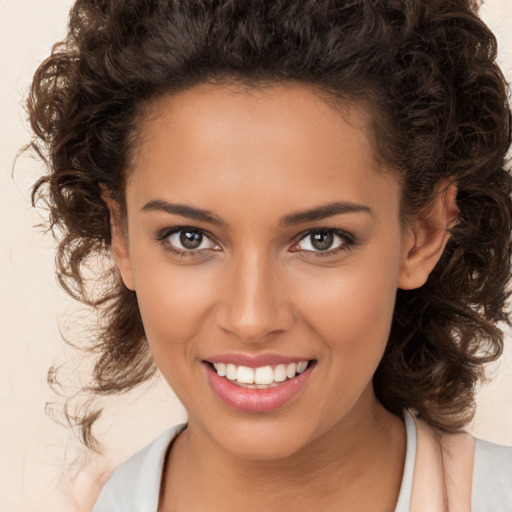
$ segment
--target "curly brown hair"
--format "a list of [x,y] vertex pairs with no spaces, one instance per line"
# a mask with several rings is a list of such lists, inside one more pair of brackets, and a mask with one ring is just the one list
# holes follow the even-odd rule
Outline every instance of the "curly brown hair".
[[[86,389],[94,396],[124,392],[151,378],[155,372],[134,293],[124,287],[109,253],[111,239],[109,212],[100,195],[104,186],[123,207],[125,170],[136,141],[138,123],[155,97],[207,82],[235,81],[255,88],[266,83],[300,82],[317,86],[334,98],[367,103],[373,115],[372,132],[380,158],[398,173],[403,184],[402,210],[405,219],[427,208],[440,184],[455,181],[460,215],[441,259],[424,286],[412,291],[398,290],[389,343],[374,378],[375,394],[387,409],[399,415],[403,408],[413,408],[430,424],[446,431],[459,431],[473,417],[475,385],[484,378],[484,365],[500,357],[504,339],[498,323],[509,321],[505,308],[510,271],[512,206],[510,198],[511,180],[505,155],[510,145],[511,116],[505,79],[495,62],[497,40],[477,15],[478,3],[470,0],[251,0],[77,0],[71,11],[67,39],[57,45],[36,72],[28,102],[31,124],[35,134],[32,145],[46,161],[49,172],[34,185],[33,201],[43,200],[49,208],[50,224],[58,240],[57,275],[69,294],[98,311],[100,330],[97,339],[82,346],[96,356],[91,382]],[[100,254],[106,263],[103,287],[91,290],[87,276],[89,262]],[[74,417],[86,446],[94,446],[91,427],[100,412],[96,410]]]

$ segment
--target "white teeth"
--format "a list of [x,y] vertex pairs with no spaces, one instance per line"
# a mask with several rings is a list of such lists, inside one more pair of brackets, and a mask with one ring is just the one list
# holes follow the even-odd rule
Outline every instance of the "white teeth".
[[255,378],[254,382],[257,384],[271,384],[274,380],[274,372],[271,366],[267,366],[261,367],[256,368],[254,374],[255,374]]
[[238,366],[236,373],[236,380],[241,383],[250,384],[254,383],[255,381],[255,372],[253,368],[251,368],[243,366]]
[[218,375],[223,377],[226,376],[226,365],[223,363],[214,363],[214,365],[213,365],[216,370],[218,374]]
[[237,369],[236,365],[232,364],[227,364],[226,367],[226,377],[230,380],[236,380],[237,376]]
[[292,378],[295,376],[297,367],[295,363],[290,363],[292,364],[288,364],[286,370],[286,374],[288,378]]
[[298,362],[297,369],[297,373],[301,373],[305,371],[306,368],[308,363],[304,361],[299,363]]
[[287,377],[286,372],[286,365],[282,364],[279,364],[274,370],[274,381],[276,382],[280,382],[285,381]]
[[280,364],[273,367],[269,365],[262,367],[253,368],[244,366],[240,366],[230,363],[214,363],[213,366],[219,376],[224,377],[246,387],[264,388],[276,383],[282,382],[304,372],[308,365],[308,361],[302,361],[298,363]]

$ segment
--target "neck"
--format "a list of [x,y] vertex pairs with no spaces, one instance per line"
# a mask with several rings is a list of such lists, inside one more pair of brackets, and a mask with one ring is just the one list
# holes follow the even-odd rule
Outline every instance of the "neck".
[[389,413],[377,401],[373,398],[364,406],[354,407],[344,420],[299,450],[286,457],[269,460],[258,460],[241,458],[216,444],[192,423],[177,439],[168,458],[166,475],[163,487],[162,512],[173,510],[208,510],[212,512],[244,509],[272,511],[296,510],[299,502],[302,509],[329,511],[348,509],[355,512],[359,510],[389,511],[395,508],[402,476],[405,453],[405,429],[402,420]]

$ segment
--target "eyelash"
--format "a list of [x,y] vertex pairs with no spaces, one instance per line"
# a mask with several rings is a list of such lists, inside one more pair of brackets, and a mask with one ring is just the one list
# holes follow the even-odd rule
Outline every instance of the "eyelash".
[[[326,257],[335,255],[341,252],[349,252],[356,244],[354,237],[346,232],[337,229],[329,228],[315,228],[302,233],[297,237],[297,241],[293,243],[293,248],[308,237],[316,233],[328,233],[342,240],[341,244],[333,249],[328,249],[324,251],[318,250],[299,250],[291,252],[309,253],[306,257]],[[199,228],[195,228],[190,226],[180,226],[175,228],[165,230],[157,234],[156,240],[162,244],[165,250],[182,258],[197,258],[203,253],[213,249],[178,249],[169,243],[168,239],[174,234],[177,234],[186,231],[197,232],[214,243],[211,236],[205,231]]]
[[343,252],[349,252],[355,245],[355,240],[353,236],[341,230],[330,228],[315,228],[299,235],[297,242],[294,243],[295,246],[312,235],[318,233],[326,233],[334,236],[340,239],[342,243],[339,246],[332,249],[327,249],[323,251],[319,250],[311,250],[295,251],[306,253],[310,257],[319,258],[333,256]]
[[183,249],[183,250],[175,248],[168,240],[173,234],[177,234],[188,231],[198,233],[202,235],[205,238],[212,240],[212,237],[202,229],[189,226],[180,226],[175,228],[163,230],[156,236],[156,240],[162,244],[165,250],[182,258],[191,258],[198,257],[205,251],[211,249],[201,249],[197,250],[189,249]]

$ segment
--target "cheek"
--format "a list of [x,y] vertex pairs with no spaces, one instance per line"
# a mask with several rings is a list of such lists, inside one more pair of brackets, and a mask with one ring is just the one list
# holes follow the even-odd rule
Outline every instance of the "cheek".
[[179,267],[166,263],[145,262],[142,258],[137,261],[134,273],[138,303],[149,344],[158,366],[165,372],[162,365],[168,364],[168,356],[172,353],[180,353],[181,358],[184,354],[187,359],[193,360],[199,331],[205,323],[212,299],[211,272],[191,267]]
[[296,281],[295,296],[301,305],[300,309],[303,320],[324,344],[333,355],[333,364],[344,364],[349,360],[351,365],[362,367],[377,365],[380,360],[389,336],[396,295],[399,259],[396,252],[387,253],[375,251],[369,256],[357,260],[357,255],[345,266],[324,272],[315,271],[315,277],[303,276]]
[[[328,283],[330,291],[326,292],[324,287],[319,286],[309,287],[310,293],[304,297],[304,313],[307,322],[313,326],[320,333],[324,334],[323,338],[332,340],[341,351],[345,350],[343,340],[364,344],[365,340],[364,333],[374,333],[372,339],[381,338],[385,341],[388,335],[388,330],[393,311],[395,294],[394,288],[380,285],[376,280],[345,278],[336,279],[331,277]],[[340,340],[337,344],[335,340]]]

